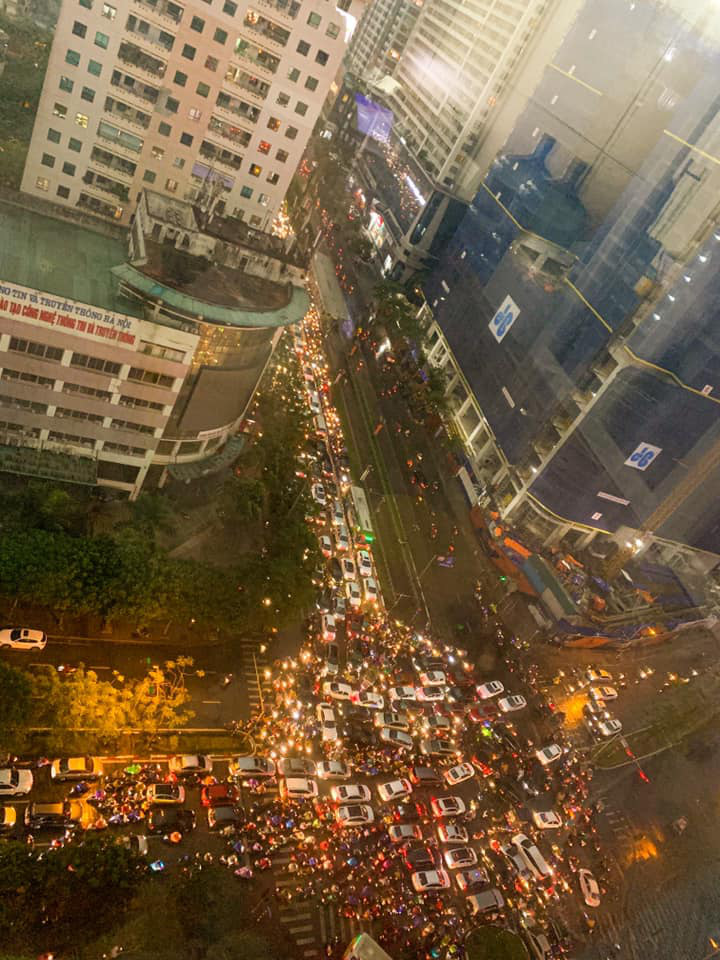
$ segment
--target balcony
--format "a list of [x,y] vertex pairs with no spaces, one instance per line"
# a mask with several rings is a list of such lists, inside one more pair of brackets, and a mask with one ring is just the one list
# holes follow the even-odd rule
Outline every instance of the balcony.
[[142,129],[149,129],[151,117],[147,114],[124,102],[108,96],[105,101],[104,108],[105,112],[122,121],[130,125],[136,126]]
[[255,99],[261,102],[265,100],[270,90],[270,84],[263,80],[246,71],[237,65],[231,64],[228,68],[225,77],[225,81],[246,92]]
[[201,156],[205,159],[213,163],[226,166],[234,170],[238,170],[241,168],[243,157],[239,155],[235,154],[208,141],[203,140],[199,151]]
[[123,41],[120,46],[118,53],[118,58],[123,62],[131,65],[137,69],[150,75],[156,78],[163,78],[166,71],[166,62],[147,53],[133,43],[125,41]]
[[121,90],[126,95],[134,97],[146,103],[154,105],[158,101],[159,92],[156,88],[149,86],[142,81],[134,77],[119,70],[114,70],[111,77],[111,85]]
[[143,138],[122,129],[102,119],[98,125],[97,135],[101,138],[121,148],[129,151],[138,154],[142,151],[144,144]]
[[87,170],[82,179],[86,185],[100,191],[110,194],[119,200],[125,202],[129,199],[129,188],[125,185],[92,170]]
[[122,218],[123,208],[106,202],[94,196],[81,192],[76,206],[81,209],[86,210],[96,215],[102,216],[114,220]]
[[116,175],[126,177],[132,180],[137,168],[137,164],[116,155],[98,146],[94,146],[91,153],[90,159],[93,164],[101,166],[113,171]]
[[180,24],[184,12],[184,8],[168,0],[133,0],[138,6],[156,16],[169,25],[176,25]]
[[262,37],[264,43],[271,43],[283,48],[285,47],[289,38],[290,31],[269,19],[251,8],[249,8],[246,13],[243,23],[245,28]]
[[248,131],[222,120],[218,117],[212,116],[208,126],[208,130],[214,132],[228,140],[237,146],[243,147],[247,147],[251,139],[251,135]]
[[127,20],[126,25],[126,31],[136,37],[142,42],[161,48],[168,52],[172,51],[175,40],[174,35],[134,15],[130,15]]
[[271,74],[276,74],[280,62],[279,58],[263,48],[244,38],[240,37],[236,42],[235,51],[235,55],[239,58],[253,65],[257,68]]
[[301,4],[295,0],[256,0],[257,3],[264,8],[291,20],[295,19],[300,9]]
[[233,97],[226,93],[219,92],[216,103],[218,107],[227,111],[237,117],[250,123],[256,123],[261,113],[260,108],[237,98]]

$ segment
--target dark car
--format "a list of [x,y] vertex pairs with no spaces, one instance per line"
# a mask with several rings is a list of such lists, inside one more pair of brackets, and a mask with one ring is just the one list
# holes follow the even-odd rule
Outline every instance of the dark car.
[[397,822],[417,822],[421,819],[421,815],[417,808],[416,804],[408,803],[401,803],[394,806],[392,813],[393,819]]
[[353,668],[358,669],[363,666],[365,659],[362,643],[358,641],[347,647],[347,661],[349,666]]
[[205,785],[201,791],[201,804],[206,807],[233,806],[239,799],[238,789],[233,785],[225,783]]
[[222,805],[218,806],[212,806],[208,809],[207,816],[208,826],[210,830],[219,829],[240,825],[244,819],[242,811],[236,807],[231,805]]
[[416,485],[423,489],[427,489],[428,485],[429,485],[426,477],[422,470],[418,469],[412,472],[410,477],[412,485]]
[[434,768],[423,766],[414,766],[410,772],[410,779],[413,784],[417,786],[434,786],[441,785],[445,782],[443,778]]
[[56,830],[69,830],[76,829],[79,825],[79,815],[73,816],[72,804],[68,801],[60,801],[56,802],[30,802],[25,810],[24,821],[27,829],[33,831],[49,829]]
[[329,562],[329,571],[332,578],[339,583],[342,583],[343,579],[343,571],[339,559],[336,557],[332,557]]
[[440,858],[438,852],[423,844],[409,845],[403,849],[403,858],[405,866],[411,873],[423,870],[434,870],[440,867]]
[[196,828],[196,815],[194,810],[173,806],[152,806],[146,822],[148,833],[168,833],[173,832],[188,833]]
[[345,725],[345,737],[357,745],[369,746],[375,743],[375,738],[372,726],[358,718],[347,721]]

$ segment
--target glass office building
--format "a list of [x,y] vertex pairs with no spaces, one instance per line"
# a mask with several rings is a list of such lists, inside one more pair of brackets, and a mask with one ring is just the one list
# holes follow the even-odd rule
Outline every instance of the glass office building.
[[479,186],[450,241],[429,247],[436,257],[424,290],[433,315],[431,360],[449,365],[456,417],[478,483],[492,489],[506,516],[525,519],[544,533],[576,531],[576,542],[588,541],[597,530],[626,538],[639,531],[714,554],[720,553],[720,195],[720,7],[714,3],[590,0],[560,5],[573,15],[546,21],[545,46],[516,70],[500,112],[507,131],[501,148],[486,158]]

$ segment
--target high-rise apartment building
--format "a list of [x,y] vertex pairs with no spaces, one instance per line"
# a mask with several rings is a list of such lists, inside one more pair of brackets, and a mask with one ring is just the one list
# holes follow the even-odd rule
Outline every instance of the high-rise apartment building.
[[279,208],[334,77],[363,4],[355,0],[265,0],[64,0],[58,21],[22,183],[23,191],[121,223],[129,223],[139,193],[145,186],[168,197],[201,201],[204,206],[241,219],[251,227],[267,231]]
[[364,82],[378,81],[384,76],[393,73],[401,57],[423,4],[423,0],[375,0],[366,10],[356,30],[348,49],[345,61],[348,72]]

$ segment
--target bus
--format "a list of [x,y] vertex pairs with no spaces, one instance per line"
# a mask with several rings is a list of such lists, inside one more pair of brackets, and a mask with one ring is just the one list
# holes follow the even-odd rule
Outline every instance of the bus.
[[346,949],[343,956],[343,960],[393,960],[376,942],[372,937],[364,933],[360,933],[352,940]]
[[358,486],[350,486],[350,498],[352,509],[353,527],[353,531],[357,539],[367,544],[372,544],[375,540],[369,508],[364,490]]

